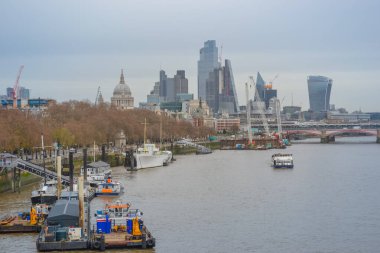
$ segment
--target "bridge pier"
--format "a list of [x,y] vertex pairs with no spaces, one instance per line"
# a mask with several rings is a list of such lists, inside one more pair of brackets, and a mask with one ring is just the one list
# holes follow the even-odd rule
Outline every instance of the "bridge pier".
[[13,173],[12,184],[12,188],[13,192],[14,192],[18,191],[16,192],[20,193],[21,183],[21,171],[19,168],[17,172],[17,170],[16,166],[14,169],[13,167]]
[[321,133],[321,141],[319,142],[324,143],[329,143],[329,138],[326,133],[326,130],[322,130]]
[[327,135],[326,130],[322,130],[321,133],[321,143],[330,143],[335,142],[335,136],[331,136]]
[[377,129],[377,138],[376,143],[379,143],[380,145],[380,129]]

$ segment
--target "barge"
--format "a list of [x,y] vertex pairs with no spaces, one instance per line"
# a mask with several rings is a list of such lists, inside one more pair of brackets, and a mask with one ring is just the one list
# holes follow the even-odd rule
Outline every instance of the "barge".
[[30,212],[22,212],[17,215],[10,215],[3,217],[0,221],[0,233],[37,233],[41,231],[42,225],[46,218],[48,214],[48,205],[37,205],[32,207]]

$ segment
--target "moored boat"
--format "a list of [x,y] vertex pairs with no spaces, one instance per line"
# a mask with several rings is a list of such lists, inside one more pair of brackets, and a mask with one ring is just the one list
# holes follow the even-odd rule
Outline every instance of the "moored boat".
[[57,187],[56,189],[57,181],[55,180],[50,180],[52,181],[47,181],[46,184],[41,184],[39,189],[35,191],[32,191],[31,198],[32,205],[40,204],[44,204],[51,205],[55,203],[57,199]]
[[146,227],[142,219],[142,212],[138,209],[130,209],[130,203],[123,204],[119,201],[114,204],[108,205],[107,204],[103,210],[98,210],[96,216],[97,216],[96,223],[96,230],[93,235],[91,242],[91,247],[96,249],[121,248],[151,248],[155,246],[155,239]]
[[134,166],[129,166],[128,165],[127,170],[138,170],[148,168],[160,167],[164,165],[164,164],[167,165],[171,160],[173,156],[171,152],[169,151],[161,151],[157,148],[155,144],[151,143],[147,143],[142,147],[137,149],[137,150],[134,154],[133,152],[134,162]]
[[122,192],[123,188],[122,184],[120,182],[114,181],[109,177],[108,179],[101,183],[99,183],[96,189],[95,195],[98,196],[116,196],[120,194]]
[[294,167],[293,158],[292,154],[283,154],[279,153],[277,154],[273,154],[272,157],[272,166],[275,168],[292,168]]
[[[107,179],[111,174],[110,164],[106,163],[102,161],[96,161],[98,162],[93,162],[87,165],[87,181],[91,183],[98,182],[98,183],[103,181]],[[84,175],[84,170],[82,166],[81,171],[81,175]]]
[[197,149],[196,153],[197,155],[210,154],[212,153],[212,150],[206,147],[201,147]]

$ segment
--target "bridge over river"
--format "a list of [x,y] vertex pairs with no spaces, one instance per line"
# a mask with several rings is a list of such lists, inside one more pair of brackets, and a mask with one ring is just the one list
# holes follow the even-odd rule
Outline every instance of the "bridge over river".
[[[334,142],[336,136],[343,136],[348,134],[358,136],[376,136],[376,142],[380,144],[380,123],[363,123],[359,124],[357,123],[329,124],[317,122],[307,122],[298,124],[290,123],[286,123],[282,124],[283,134],[287,135],[289,139],[297,135],[311,136],[321,138],[321,143],[327,143]],[[270,128],[273,132],[277,130],[277,124],[269,124]],[[262,124],[255,124],[251,126],[258,129],[263,129]]]
[[317,137],[321,138],[321,143],[326,143],[335,142],[335,137],[337,136],[341,136],[349,134],[349,135],[364,136],[362,135],[369,136],[376,136],[376,142],[380,144],[380,129],[328,129],[318,130],[314,129],[306,130],[296,129],[298,130],[290,130],[284,131],[287,136],[291,139],[293,135],[305,135],[310,136]]

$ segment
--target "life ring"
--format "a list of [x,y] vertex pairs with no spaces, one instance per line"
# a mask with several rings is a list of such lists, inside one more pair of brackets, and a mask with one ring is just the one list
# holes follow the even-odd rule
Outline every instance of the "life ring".
[[101,245],[100,241],[96,241],[93,243],[93,247],[96,249],[99,249]]
[[152,247],[153,245],[153,240],[149,240],[145,243],[147,243],[147,246]]

